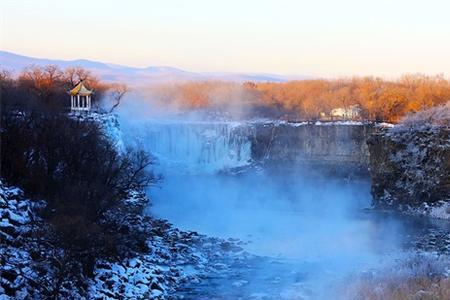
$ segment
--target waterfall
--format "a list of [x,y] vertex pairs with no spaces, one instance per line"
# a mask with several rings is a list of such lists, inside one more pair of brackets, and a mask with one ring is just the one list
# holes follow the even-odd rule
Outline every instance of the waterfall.
[[249,164],[251,157],[251,142],[250,138],[252,128],[243,123],[229,122],[162,122],[150,121],[136,128],[133,135],[138,137],[138,142],[145,150],[149,152],[157,159],[158,167],[162,167],[165,172],[175,167],[179,170],[194,172],[210,173],[229,168],[240,167]]
[[366,174],[368,155],[366,141],[368,135],[372,130],[371,125],[315,124],[261,121],[225,122],[160,121],[148,120],[128,130],[127,136],[138,142],[138,147],[144,149],[153,155],[157,161],[156,167],[165,173],[174,170],[198,173],[214,173],[218,171],[246,166],[252,162],[274,165],[287,164],[291,169],[308,167],[323,172],[343,175],[355,173]]

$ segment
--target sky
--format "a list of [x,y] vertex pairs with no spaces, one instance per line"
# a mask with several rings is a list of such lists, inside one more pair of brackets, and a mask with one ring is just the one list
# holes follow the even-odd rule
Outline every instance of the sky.
[[57,59],[77,59],[81,58],[140,67],[153,66],[170,66],[192,71],[213,72],[258,72],[329,77],[373,75],[387,77],[395,77],[405,73],[417,73],[450,75],[450,0],[307,0],[225,0],[94,0],[63,1],[59,0],[0,0],[0,49],[28,56]]

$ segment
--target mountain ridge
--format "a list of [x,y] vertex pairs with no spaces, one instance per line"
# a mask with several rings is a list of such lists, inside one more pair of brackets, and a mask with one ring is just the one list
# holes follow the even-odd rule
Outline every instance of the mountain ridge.
[[32,57],[14,53],[8,51],[0,50],[0,61],[1,69],[5,69],[16,74],[28,66],[33,65],[43,66],[44,65],[56,65],[62,68],[77,66],[85,68],[96,74],[103,80],[109,82],[123,82],[133,86],[143,86],[151,84],[164,83],[170,83],[192,81],[214,80],[240,82],[250,81],[257,82],[283,82],[291,80],[301,80],[313,78],[308,76],[288,76],[276,74],[264,73],[219,72],[193,72],[170,66],[158,66],[134,67],[118,64],[111,64],[103,62],[86,59],[64,60]]

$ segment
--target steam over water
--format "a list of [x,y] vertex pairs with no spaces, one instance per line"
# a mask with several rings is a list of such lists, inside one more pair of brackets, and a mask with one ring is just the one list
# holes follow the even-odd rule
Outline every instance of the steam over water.
[[329,178],[303,166],[292,164],[274,169],[264,168],[250,168],[245,172],[232,175],[223,170],[249,165],[251,161],[251,126],[238,126],[233,123],[176,123],[150,122],[133,133],[139,137],[139,142],[157,158],[156,170],[164,176],[164,181],[149,191],[153,205],[148,210],[150,214],[167,219],[179,228],[224,238],[235,238],[248,242],[243,248],[256,257],[242,265],[236,265],[220,274],[212,275],[200,284],[187,285],[182,294],[188,299],[332,299],[339,298],[330,288],[351,274],[375,268],[402,255],[415,231],[412,220],[365,210],[371,205],[370,184],[368,178],[349,181],[343,178]]

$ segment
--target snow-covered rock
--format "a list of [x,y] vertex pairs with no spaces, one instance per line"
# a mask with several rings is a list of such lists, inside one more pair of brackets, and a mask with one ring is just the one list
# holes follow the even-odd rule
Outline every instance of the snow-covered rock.
[[376,206],[394,206],[406,211],[442,218],[448,218],[448,201],[450,201],[450,127],[423,123],[419,126],[413,126],[401,124],[390,128],[386,128],[375,134],[368,140],[370,155],[370,169],[372,177],[372,192]]
[[78,120],[95,122],[98,124],[105,134],[111,141],[116,147],[119,152],[122,152],[126,149],[123,142],[122,133],[118,119],[118,116],[114,114],[101,113],[93,112],[88,113],[73,113],[69,114],[70,117]]
[[0,180],[0,299],[29,299],[38,296],[30,283],[35,281],[37,275],[31,268],[32,260],[28,240],[29,234],[32,229],[33,221],[37,219],[33,213],[33,209],[40,204],[31,201],[25,198],[22,190],[15,187],[10,187],[4,184]]

